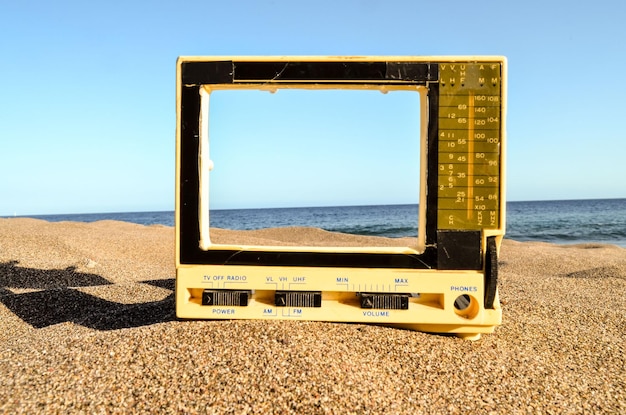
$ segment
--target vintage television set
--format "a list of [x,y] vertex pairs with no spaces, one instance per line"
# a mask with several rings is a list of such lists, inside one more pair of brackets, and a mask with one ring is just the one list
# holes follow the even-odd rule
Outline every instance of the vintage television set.
[[[177,62],[176,189],[176,315],[184,319],[277,319],[375,323],[437,333],[453,333],[466,339],[477,339],[501,323],[501,309],[497,291],[498,255],[505,228],[505,149],[506,59],[502,57],[180,57]],[[278,92],[299,89],[303,94],[331,90],[394,92],[409,91],[417,95],[420,109],[414,114],[420,130],[415,139],[420,150],[414,161],[415,189],[410,189],[419,200],[416,218],[416,238],[405,246],[317,246],[313,241],[297,246],[253,245],[231,241],[224,243],[212,239],[210,197],[213,176],[229,159],[213,164],[209,133],[212,113],[208,110],[212,94],[244,90]],[[376,168],[384,169],[395,160],[379,159]],[[233,150],[244,153],[251,150],[244,147]],[[238,123],[236,117],[222,122]],[[272,147],[271,135],[264,144]],[[263,175],[262,169],[248,174]],[[288,139],[299,140],[297,134]]]

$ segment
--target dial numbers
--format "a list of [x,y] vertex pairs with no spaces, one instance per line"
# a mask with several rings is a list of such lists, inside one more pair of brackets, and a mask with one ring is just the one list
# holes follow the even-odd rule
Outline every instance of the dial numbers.
[[493,62],[479,63],[440,64],[439,127],[438,182],[438,229],[471,230],[500,227],[500,200],[501,142],[501,65]]

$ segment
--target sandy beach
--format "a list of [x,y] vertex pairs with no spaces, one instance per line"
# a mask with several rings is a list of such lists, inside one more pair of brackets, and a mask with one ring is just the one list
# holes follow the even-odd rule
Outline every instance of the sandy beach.
[[[281,321],[178,321],[174,312],[174,228],[109,221],[83,223],[0,218],[0,413],[320,413],[494,414],[535,413],[626,413],[626,248],[594,244],[568,246],[505,240],[502,247],[499,288],[504,324],[475,343],[457,338],[371,325]],[[237,234],[239,240],[297,243],[299,232],[268,230]],[[307,230],[300,237],[344,238],[321,231]],[[225,238],[234,236],[223,230]]]

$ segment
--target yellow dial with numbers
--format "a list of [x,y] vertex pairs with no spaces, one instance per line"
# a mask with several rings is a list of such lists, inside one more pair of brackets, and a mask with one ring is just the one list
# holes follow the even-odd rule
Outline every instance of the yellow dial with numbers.
[[439,107],[438,125],[439,129],[438,174],[438,229],[474,230],[479,229],[494,229],[500,227],[500,199],[501,139],[502,135],[501,110],[502,67],[500,63],[489,62],[455,63],[440,64]]

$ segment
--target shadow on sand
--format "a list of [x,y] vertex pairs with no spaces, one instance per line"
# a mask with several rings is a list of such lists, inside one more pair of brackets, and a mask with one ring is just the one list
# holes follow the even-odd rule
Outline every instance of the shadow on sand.
[[[143,326],[175,320],[174,303],[174,279],[145,281],[140,282],[173,291],[170,295],[163,300],[136,304],[125,304],[108,301],[74,289],[78,287],[109,285],[113,284],[97,274],[77,272],[75,266],[64,269],[47,270],[19,267],[17,260],[0,264],[0,302],[25,322],[36,328],[41,328],[64,322],[71,322],[97,330],[111,330]],[[32,289],[37,291],[15,294],[7,288],[20,289]]]

